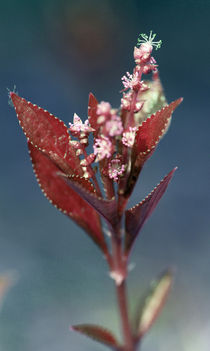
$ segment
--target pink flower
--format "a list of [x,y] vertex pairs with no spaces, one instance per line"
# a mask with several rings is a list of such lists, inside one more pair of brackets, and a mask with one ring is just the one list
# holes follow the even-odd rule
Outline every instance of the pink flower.
[[122,142],[125,146],[129,147],[132,147],[134,143],[135,139],[135,133],[137,129],[136,127],[129,127],[129,130],[124,132],[123,135]]
[[143,69],[143,73],[146,74],[150,73],[151,71],[155,72],[156,71],[157,73],[157,67],[158,67],[156,63],[156,59],[155,61],[154,57],[150,57],[149,61],[144,65]]
[[95,130],[89,126],[89,121],[87,120],[83,123],[79,116],[75,113],[74,114],[73,124],[71,123],[69,123],[70,128],[69,128],[71,132],[76,133],[89,133]]
[[97,155],[96,162],[101,161],[102,159],[111,157],[114,151],[114,148],[111,141],[110,142],[109,138],[103,135],[99,138],[95,139],[95,142],[93,146],[95,156],[96,155]]
[[110,137],[121,135],[123,131],[123,129],[122,122],[120,117],[116,115],[112,115],[111,119],[108,121],[107,121],[105,126],[108,133]]
[[157,48],[156,49],[156,50],[161,47],[162,41],[155,42],[154,40],[156,36],[151,30],[149,36],[145,35],[147,34],[140,34],[140,35],[138,39],[138,45],[140,45],[140,47],[139,48],[135,47],[134,50],[134,55],[135,63],[138,65],[143,65],[147,63],[150,60],[153,47]]
[[121,79],[124,86],[125,90],[129,89],[137,91],[140,89],[141,83],[139,79],[139,74],[140,73],[136,72],[132,74],[131,74],[128,72],[126,72],[127,76],[127,78],[125,74]]
[[120,176],[124,173],[125,169],[125,165],[121,163],[122,162],[118,159],[114,159],[109,163],[108,168],[108,174],[110,179],[114,179],[114,181],[118,181],[119,177]]
[[102,102],[98,104],[97,109],[97,114],[100,115],[109,115],[111,110],[111,106],[110,103],[102,101]]
[[125,94],[124,92],[122,99],[121,97],[121,108],[126,110],[129,111],[131,106],[132,94],[132,93],[130,90],[129,92]]
[[[121,100],[121,108],[125,110],[129,111],[131,110],[132,100],[132,93],[130,92],[126,93],[128,94],[123,94],[123,98]],[[144,102],[142,101],[137,101],[134,106],[134,111],[135,113],[140,111],[143,106]],[[142,91],[148,90],[144,88],[144,90]]]
[[134,50],[134,55],[135,63],[139,65],[144,63],[148,61],[150,57],[152,50],[152,45],[150,44],[145,44],[147,43],[140,45],[140,48],[135,47]]

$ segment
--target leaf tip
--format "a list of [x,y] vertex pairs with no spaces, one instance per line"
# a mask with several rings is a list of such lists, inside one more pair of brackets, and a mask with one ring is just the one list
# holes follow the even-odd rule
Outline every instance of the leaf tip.
[[160,276],[160,277],[167,276],[170,278],[171,278],[171,280],[173,279],[176,273],[176,268],[175,266],[171,266],[164,270],[161,275]]
[[175,101],[176,105],[177,108],[183,101],[185,99],[182,97],[179,98]]
[[170,173],[172,177],[175,172],[176,170],[177,172],[178,166],[175,166]]
[[94,96],[92,92],[91,91],[89,94],[89,98],[95,97]]
[[8,104],[13,107],[14,107],[14,99],[16,95],[17,97],[18,93],[16,89],[16,87],[14,84],[13,90],[11,90],[8,88],[7,87],[8,97]]
[[98,103],[96,98],[92,92],[90,92],[89,95],[89,104],[94,103]]

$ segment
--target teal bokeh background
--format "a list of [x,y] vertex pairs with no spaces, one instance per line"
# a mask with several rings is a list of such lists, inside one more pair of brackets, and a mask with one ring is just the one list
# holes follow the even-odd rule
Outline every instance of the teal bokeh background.
[[176,112],[170,129],[154,155],[145,167],[131,200],[132,206],[149,192],[174,165],[179,168],[165,196],[138,239],[131,260],[137,266],[129,275],[129,293],[132,303],[142,294],[152,278],[169,265],[176,266],[176,281],[167,305],[161,317],[142,345],[142,351],[173,351],[209,351],[210,345],[209,337],[210,323],[209,311],[210,297],[210,221],[209,217],[210,201],[210,140],[209,85],[210,61],[210,1],[158,1],[80,0],[76,1],[58,0],[14,1],[0,2],[0,104],[1,108],[0,149],[1,170],[0,225],[0,271],[17,270],[19,277],[18,283],[9,291],[0,315],[0,350],[5,351],[84,351],[97,351],[105,348],[69,331],[69,325],[74,323],[89,322],[99,323],[113,329],[119,335],[118,319],[113,286],[108,276],[106,265],[98,250],[79,228],[52,207],[42,195],[33,175],[24,137],[17,123],[14,111],[8,105],[6,88],[12,89],[15,84],[20,95],[50,111],[68,123],[76,111],[84,120],[86,118],[88,93],[92,91],[98,99],[110,101],[113,106],[119,106],[122,74],[133,69],[132,51],[140,32],[155,31],[163,42],[162,48],[155,53],[168,102],[184,95],[184,102]]

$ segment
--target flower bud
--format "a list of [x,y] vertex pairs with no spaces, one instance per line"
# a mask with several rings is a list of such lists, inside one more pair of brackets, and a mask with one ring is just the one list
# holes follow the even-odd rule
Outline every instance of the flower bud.
[[147,43],[143,43],[139,48],[135,47],[134,48],[134,55],[135,63],[138,65],[144,64],[148,61],[149,61],[152,50],[152,46],[149,42]]

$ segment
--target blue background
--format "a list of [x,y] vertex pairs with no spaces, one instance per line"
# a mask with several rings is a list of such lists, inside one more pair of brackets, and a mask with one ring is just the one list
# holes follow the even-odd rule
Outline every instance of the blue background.
[[70,324],[89,322],[101,324],[120,334],[113,284],[109,277],[106,265],[98,250],[80,228],[50,205],[40,191],[32,171],[24,136],[17,122],[14,110],[9,107],[6,88],[12,89],[15,84],[20,95],[49,110],[67,123],[71,121],[74,111],[86,120],[88,94],[91,90],[99,100],[109,101],[118,108],[120,101],[121,78],[127,70],[131,72],[134,64],[132,54],[139,33],[154,30],[163,42],[163,47],[154,54],[159,63],[160,76],[169,102],[183,95],[185,100],[175,113],[170,130],[160,144],[156,152],[145,167],[131,200],[131,206],[141,199],[175,166],[179,167],[167,192],[150,220],[145,226],[137,242],[131,258],[137,267],[129,274],[129,294],[132,306],[143,293],[151,280],[168,265],[176,268],[176,279],[170,298],[160,318],[144,341],[142,351],[173,351],[210,351],[209,335],[210,325],[209,307],[210,303],[210,187],[210,141],[209,85],[210,61],[210,2],[205,0],[159,1],[80,0],[76,1],[58,0],[38,0],[30,1],[0,0],[0,100],[1,114],[0,143],[1,176],[0,203],[0,271],[16,270],[20,278],[8,294],[0,315],[0,351],[62,351],[105,350],[102,346],[68,330]]

